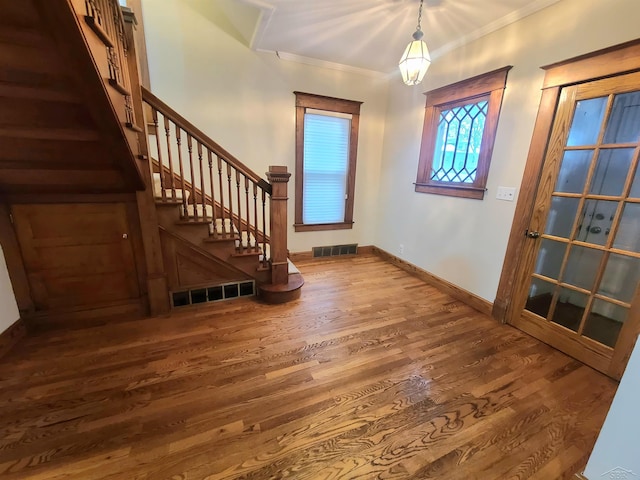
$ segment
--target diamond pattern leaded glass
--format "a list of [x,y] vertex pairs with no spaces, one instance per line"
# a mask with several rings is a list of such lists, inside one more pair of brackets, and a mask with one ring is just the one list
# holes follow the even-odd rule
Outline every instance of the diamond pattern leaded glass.
[[483,100],[475,103],[471,103],[441,111],[439,121],[430,179],[437,181],[471,184],[476,178],[478,163],[488,106],[488,101]]

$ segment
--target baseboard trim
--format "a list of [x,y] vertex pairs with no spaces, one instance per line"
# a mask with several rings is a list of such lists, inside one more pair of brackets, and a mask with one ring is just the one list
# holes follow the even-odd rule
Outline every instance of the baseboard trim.
[[[312,257],[312,252],[310,251],[304,251],[306,252],[301,252],[289,253],[288,257],[291,261],[295,263],[296,262],[310,260],[314,257]],[[331,258],[329,257],[324,257],[327,258]]]
[[75,329],[99,326],[109,323],[115,323],[147,316],[149,312],[146,297],[102,305],[71,308],[71,309],[40,312],[24,319],[30,331],[37,332],[60,329]]
[[27,331],[25,322],[20,318],[15,322],[6,330],[0,334],[0,358],[4,357],[26,334]]
[[470,292],[427,271],[388,252],[378,247],[373,246],[371,252],[409,273],[419,278],[428,284],[433,286],[445,292],[457,300],[461,301],[482,313],[491,316],[493,305],[491,302]]

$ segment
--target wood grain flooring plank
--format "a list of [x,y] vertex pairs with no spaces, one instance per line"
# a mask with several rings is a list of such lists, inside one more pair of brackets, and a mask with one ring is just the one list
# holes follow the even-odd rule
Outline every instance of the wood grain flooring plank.
[[0,363],[0,479],[132,480],[303,479],[542,479],[569,478],[585,464],[616,388],[614,381],[509,326],[500,324],[376,256],[369,254],[350,257],[302,260],[298,266],[306,280],[301,298],[286,305],[264,305],[250,298],[176,310],[165,318],[125,319],[88,328],[45,330],[25,338]]

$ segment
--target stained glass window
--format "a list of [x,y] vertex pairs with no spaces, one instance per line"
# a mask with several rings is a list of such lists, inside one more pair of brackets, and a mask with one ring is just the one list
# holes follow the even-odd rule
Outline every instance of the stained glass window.
[[511,67],[507,66],[491,72],[427,92],[427,98],[421,150],[415,190],[419,192],[479,199],[484,197],[489,168],[507,75]]
[[431,174],[430,179],[444,182],[474,183],[476,177],[480,152],[488,107],[488,101],[484,100],[476,103],[472,103],[441,111],[437,135]]

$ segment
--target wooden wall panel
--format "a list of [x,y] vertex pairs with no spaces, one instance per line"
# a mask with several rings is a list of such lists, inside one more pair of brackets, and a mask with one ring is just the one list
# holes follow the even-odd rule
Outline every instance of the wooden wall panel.
[[213,285],[227,282],[252,279],[249,275],[193,247],[191,243],[165,230],[161,230],[161,239],[164,262],[167,273],[168,288],[172,290],[199,285]]
[[12,209],[16,232],[21,249],[34,303],[38,311],[85,306],[94,306],[138,298],[140,291],[136,265],[125,204],[119,203],[75,204],[14,205]]

